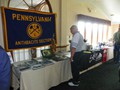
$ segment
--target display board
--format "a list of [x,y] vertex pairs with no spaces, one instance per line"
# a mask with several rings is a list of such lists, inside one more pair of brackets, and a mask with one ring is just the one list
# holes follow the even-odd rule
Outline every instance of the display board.
[[39,11],[29,10],[18,9],[12,8],[8,8],[2,7],[2,13],[4,29],[5,45],[5,49],[8,51],[19,49],[32,48],[44,46],[49,45],[51,44],[51,40],[54,38],[57,43],[56,34],[56,14],[54,13],[44,13]]

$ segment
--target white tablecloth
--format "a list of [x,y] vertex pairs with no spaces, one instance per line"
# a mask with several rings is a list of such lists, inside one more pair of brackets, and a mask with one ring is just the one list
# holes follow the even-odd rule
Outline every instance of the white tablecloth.
[[71,66],[69,62],[68,64],[68,60],[63,60],[65,61],[61,61],[57,62],[54,64],[47,66],[46,67],[35,70],[31,70],[30,68],[30,70],[22,71],[20,77],[20,90],[48,90],[50,87],[55,86],[61,83],[70,79],[71,78],[72,78],[71,70]]

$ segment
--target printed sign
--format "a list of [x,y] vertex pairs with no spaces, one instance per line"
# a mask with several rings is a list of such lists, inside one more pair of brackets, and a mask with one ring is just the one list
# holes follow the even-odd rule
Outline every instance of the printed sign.
[[5,44],[5,48],[8,52],[9,51],[17,49],[31,48],[35,47],[39,47],[49,45],[51,44],[51,40],[54,38],[56,42],[56,14],[52,13],[44,13],[37,11],[31,11],[27,10],[19,9],[8,8],[2,7],[2,15],[4,28]]

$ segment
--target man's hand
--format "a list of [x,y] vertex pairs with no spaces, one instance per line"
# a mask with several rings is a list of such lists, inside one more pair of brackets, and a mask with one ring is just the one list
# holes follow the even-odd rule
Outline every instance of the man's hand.
[[70,58],[69,63],[73,62],[73,58]]
[[71,62],[69,63],[73,62],[73,58],[76,50],[77,49],[72,47],[71,53],[71,57],[69,62]]

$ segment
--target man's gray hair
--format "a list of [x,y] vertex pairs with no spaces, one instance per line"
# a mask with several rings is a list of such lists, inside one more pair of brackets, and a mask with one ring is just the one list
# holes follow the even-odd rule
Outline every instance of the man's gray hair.
[[78,27],[76,25],[72,25],[70,28],[70,30],[78,30]]

